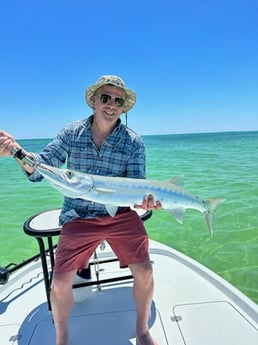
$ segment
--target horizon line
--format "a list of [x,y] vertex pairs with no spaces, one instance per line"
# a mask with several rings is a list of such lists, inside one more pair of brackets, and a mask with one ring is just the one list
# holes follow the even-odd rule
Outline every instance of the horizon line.
[[[233,133],[243,133],[258,132],[258,129],[254,130],[227,130],[207,131],[203,131],[197,132],[199,131],[189,132],[181,132],[167,133],[163,133],[143,134],[138,134],[142,137],[151,136],[156,136],[179,135],[191,135],[210,134],[214,134]],[[30,137],[26,138],[22,138],[16,139],[17,141],[22,140],[51,140],[55,138],[53,137]]]

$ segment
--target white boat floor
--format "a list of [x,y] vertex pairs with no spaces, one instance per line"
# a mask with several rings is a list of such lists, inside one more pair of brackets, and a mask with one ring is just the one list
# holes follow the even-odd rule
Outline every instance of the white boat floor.
[[[229,284],[209,270],[194,261],[167,247],[154,242],[150,251],[153,264],[155,287],[149,323],[151,333],[160,345],[258,345],[258,306]],[[77,291],[78,296],[82,290],[86,292],[87,298],[79,303],[75,303],[69,320],[70,345],[135,345],[135,320],[136,316],[135,307],[132,295],[132,280],[103,284],[101,289],[87,287]],[[33,263],[13,274],[8,284],[0,288],[0,345],[55,345],[55,332],[51,314],[47,306],[40,261]],[[123,274],[128,274],[128,270],[120,270],[117,261],[107,265],[101,263],[100,270],[101,279]],[[103,257],[110,255],[104,251]]]
[[[112,291],[108,289],[104,291],[93,293],[91,297],[85,302],[79,304],[75,304],[72,314],[70,318],[69,327],[70,340],[69,344],[74,345],[89,344],[87,345],[105,344],[130,345],[135,344],[135,312],[134,305],[131,298],[131,288],[127,287],[120,287],[116,289],[115,297]],[[54,345],[55,334],[54,327],[52,320],[46,314],[46,318],[42,320],[42,315],[39,317],[42,321],[37,322],[37,313],[45,313],[39,309],[25,322],[20,329],[20,333],[27,334],[32,333],[28,328],[34,327],[31,339],[25,340],[29,345],[36,345],[43,344]],[[155,335],[159,340],[161,345],[167,344],[159,317],[157,317],[155,307],[152,307],[153,313],[150,319],[150,324]],[[101,306],[96,308],[96,300]],[[118,304],[119,308],[115,308]]]

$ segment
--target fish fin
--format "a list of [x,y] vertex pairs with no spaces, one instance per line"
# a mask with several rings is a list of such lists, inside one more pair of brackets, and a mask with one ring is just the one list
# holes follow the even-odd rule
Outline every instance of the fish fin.
[[184,183],[183,176],[176,176],[172,178],[171,178],[168,182],[179,187],[183,187],[184,185]]
[[182,224],[185,214],[185,209],[181,208],[176,208],[172,209],[168,209],[168,211],[178,222]]
[[208,207],[208,211],[204,213],[206,221],[207,222],[209,231],[211,236],[213,235],[213,225],[215,213],[216,210],[219,205],[219,204],[223,203],[226,199],[212,198],[214,199],[206,199],[205,202],[207,203]]
[[110,193],[114,193],[115,191],[116,190],[105,188],[97,188],[99,187],[95,188],[94,186],[94,190],[99,193],[108,193],[106,194]]
[[114,217],[116,215],[118,208],[118,206],[110,205],[105,205],[106,210],[109,214],[110,216]]

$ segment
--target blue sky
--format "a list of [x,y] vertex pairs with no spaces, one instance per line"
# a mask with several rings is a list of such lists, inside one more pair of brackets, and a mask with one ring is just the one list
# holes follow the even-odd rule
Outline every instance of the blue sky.
[[258,130],[258,4],[256,0],[161,0],[157,1],[135,0],[112,1],[62,0],[11,0],[2,0],[0,6],[0,128],[4,129],[18,138],[52,138],[66,123],[90,116],[91,110],[84,101],[85,87],[94,83],[101,74],[118,74],[125,80],[126,84],[137,92],[137,103],[134,109],[128,113],[128,125],[140,134],[156,134],[225,131]]

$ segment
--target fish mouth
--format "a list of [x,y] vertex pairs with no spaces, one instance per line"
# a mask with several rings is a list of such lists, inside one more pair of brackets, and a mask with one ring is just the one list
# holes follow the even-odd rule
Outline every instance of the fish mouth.
[[55,180],[60,180],[65,181],[71,183],[72,180],[75,175],[74,171],[66,169],[64,170],[53,167],[42,163],[37,167],[39,172],[42,173],[43,176],[46,175],[50,178],[54,179]]
[[56,173],[55,168],[44,164],[41,164],[37,167],[39,172],[42,173],[43,176],[45,174],[52,177],[54,176],[56,177],[60,175]]
[[67,176],[67,174],[63,170],[50,166],[44,164],[40,164],[37,168],[38,171],[44,179],[45,179],[55,188],[60,191],[69,189],[69,186],[71,186],[71,177]]
[[50,166],[48,166],[44,164],[40,164],[38,167],[38,168],[43,170],[46,171],[51,172],[49,173],[54,173],[54,168],[53,168]]
[[58,182],[56,181],[62,179],[66,180],[66,176],[64,173],[62,177],[60,174],[60,172],[57,172],[55,168],[44,164],[40,164],[37,168],[40,174],[44,177],[46,177],[46,176],[52,180]]

